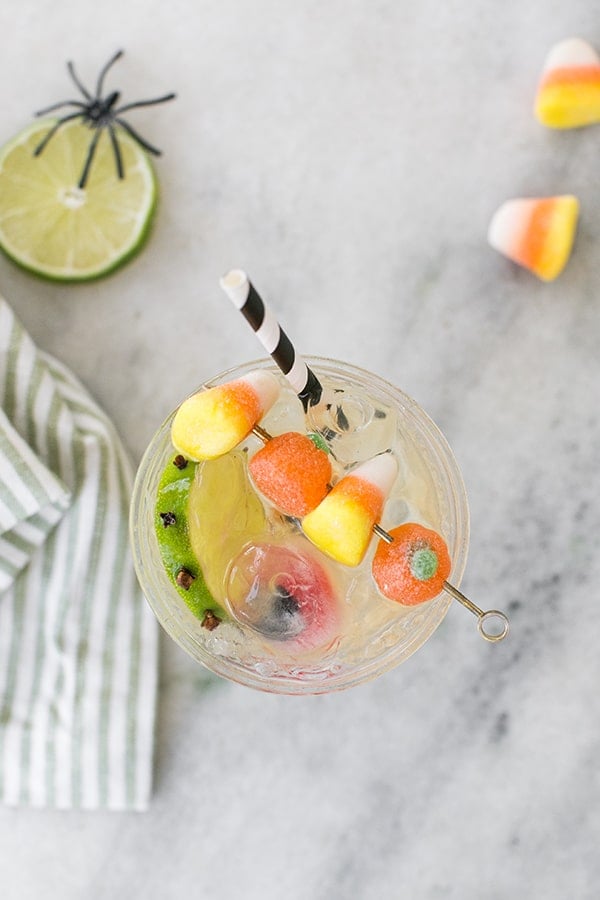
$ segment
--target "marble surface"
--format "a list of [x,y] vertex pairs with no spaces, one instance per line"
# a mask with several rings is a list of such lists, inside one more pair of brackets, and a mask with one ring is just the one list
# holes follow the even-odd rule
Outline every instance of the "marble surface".
[[[177,90],[177,102],[130,116],[143,133],[162,147],[160,210],[146,251],[122,271],[92,285],[71,287],[42,283],[0,258],[0,288],[40,345],[71,366],[112,417],[135,460],[164,415],[202,378],[259,353],[254,337],[218,290],[217,277],[231,266],[245,266],[303,352],[343,357],[387,376],[419,401],[443,429],[464,472],[472,513],[471,551],[463,587],[479,604],[507,609],[512,633],[501,646],[482,642],[468,613],[456,605],[426,647],[394,672],[348,693],[314,698],[273,697],[225,683],[199,668],[166,637],[162,637],[154,802],[148,814],[93,814],[0,810],[0,892],[5,900],[199,897],[205,900],[503,900],[515,897],[586,900],[597,896],[600,879],[599,591],[600,333],[600,234],[599,127],[564,133],[546,132],[532,117],[532,103],[544,56],[556,41],[578,34],[600,47],[598,18],[586,0],[506,0],[502,3],[371,0],[254,0],[187,0],[90,3],[4,0],[0,10],[2,94],[0,140],[27,125],[32,111],[70,93],[64,62],[71,57],[89,82],[117,47],[127,51],[109,81],[129,100]],[[558,281],[544,285],[491,250],[484,239],[491,214],[509,196],[575,192],[583,205],[574,255]]]

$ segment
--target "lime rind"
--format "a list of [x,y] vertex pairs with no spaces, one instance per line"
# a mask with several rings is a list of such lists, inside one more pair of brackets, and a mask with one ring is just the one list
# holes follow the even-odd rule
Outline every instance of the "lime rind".
[[[190,488],[195,475],[196,464],[188,461],[186,467],[180,470],[171,460],[164,468],[158,487],[154,526],[162,562],[169,579],[194,616],[202,620],[207,612],[211,612],[220,619],[227,618],[226,614],[215,600],[207,585],[198,560],[191,547],[189,530],[188,511]],[[194,578],[188,590],[177,584],[177,576],[182,568],[187,570]],[[175,520],[172,524],[165,525],[161,513],[165,515],[171,513]]]

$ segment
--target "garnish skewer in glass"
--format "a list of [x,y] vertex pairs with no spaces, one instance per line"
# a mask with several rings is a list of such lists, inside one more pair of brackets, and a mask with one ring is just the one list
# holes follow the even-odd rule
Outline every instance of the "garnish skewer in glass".
[[[479,633],[486,641],[497,642],[508,635],[509,623],[505,614],[497,609],[483,611],[445,579],[451,568],[451,562],[445,541],[439,534],[416,523],[405,523],[388,533],[377,521],[397,473],[397,464],[392,453],[380,453],[353,469],[332,487],[322,478],[321,498],[304,517],[297,510],[287,509],[287,513],[297,517],[306,536],[323,552],[344,565],[355,566],[362,561],[373,532],[381,539],[373,563],[373,577],[383,595],[406,606],[431,600],[443,590],[476,616]],[[282,496],[274,468],[270,464],[257,486],[278,508],[282,508]],[[285,435],[275,439],[261,426],[255,426],[253,432],[265,445],[277,442]],[[298,481],[315,481],[311,466],[297,464]],[[258,474],[253,465],[264,451],[260,451],[251,461],[250,468],[255,481]],[[301,455],[308,453],[305,446],[301,445],[298,449]],[[304,437],[307,447],[313,445]]]
[[[249,466],[257,487],[276,506],[298,521],[308,539],[326,554],[347,566],[357,566],[363,559],[373,532],[381,539],[373,560],[373,576],[382,595],[406,607],[432,599],[444,590],[477,616],[479,633],[488,641],[500,641],[508,632],[508,619],[498,610],[482,611],[445,579],[451,568],[447,547],[441,536],[415,523],[405,523],[388,533],[378,523],[386,497],[396,476],[398,466],[392,453],[381,453],[360,464],[331,486],[331,468],[325,448],[306,435],[288,433],[274,437],[258,423],[279,393],[275,375],[260,369],[238,380],[195,393],[179,407],[171,425],[171,439],[176,449],[188,458],[198,461],[214,458],[227,453],[252,431],[267,447],[286,457],[288,475],[290,456],[294,458],[296,490],[292,491],[287,479],[283,491],[272,457],[261,479],[255,465],[264,450],[254,455]],[[500,620],[503,626],[498,633],[484,628],[490,619]],[[385,546],[393,547],[386,559]],[[289,438],[294,438],[294,445],[290,447]]]

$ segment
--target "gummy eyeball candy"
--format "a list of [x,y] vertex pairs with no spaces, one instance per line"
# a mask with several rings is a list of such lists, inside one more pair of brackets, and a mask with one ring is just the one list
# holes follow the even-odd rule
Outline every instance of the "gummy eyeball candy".
[[579,127],[600,122],[600,59],[594,49],[586,42],[578,38],[572,38],[563,41],[553,47],[546,60],[535,103],[535,114],[540,122],[549,127],[565,129]]
[[390,543],[380,540],[372,564],[372,574],[379,589],[383,595],[405,606],[416,605],[431,599],[441,592],[451,569],[451,562],[446,544],[438,533],[415,523],[406,523],[387,532],[394,540]]
[[233,381],[197,392],[182,403],[173,420],[171,430],[172,443],[177,450],[193,461],[212,459],[227,453],[243,440],[271,407],[277,398],[280,388],[276,377],[270,372],[258,370]]
[[288,432],[271,438],[252,458],[248,466],[252,478],[259,491],[281,511],[290,516],[301,518],[315,508],[326,495],[332,475],[332,468],[327,452],[317,446],[308,436],[295,432]]
[[371,538],[373,526],[379,521],[385,501],[397,476],[398,467],[395,457],[389,453],[383,453],[359,465],[337,483],[317,507],[302,520],[302,528],[307,537],[323,552],[337,561],[349,566],[358,566],[365,555]]
[[341,606],[333,581],[324,563],[315,556],[302,540],[283,545],[272,543],[251,543],[234,560],[230,570],[227,587],[227,606],[234,619],[268,639],[285,642],[288,649],[311,649],[328,645],[339,635],[341,627]]
[[569,258],[573,244],[578,216],[579,204],[577,198],[570,195],[542,198],[518,198],[507,201],[498,209],[491,221],[488,233],[488,240],[491,246],[513,261],[528,269],[545,281],[552,281],[561,273]]

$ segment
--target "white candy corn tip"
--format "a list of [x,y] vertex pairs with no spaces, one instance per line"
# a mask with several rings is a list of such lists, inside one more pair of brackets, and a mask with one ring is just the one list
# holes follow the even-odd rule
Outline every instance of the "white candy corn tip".
[[516,198],[504,202],[494,214],[489,225],[487,238],[490,245],[499,252],[505,254],[511,251],[514,246],[519,244],[527,230],[528,224],[535,201],[528,198]]
[[271,408],[277,399],[280,392],[280,386],[279,382],[274,374],[270,372],[262,370],[255,370],[240,378],[239,380],[245,382],[256,392],[264,414]]
[[398,472],[398,464],[393,454],[389,453],[382,453],[360,464],[348,474],[360,478],[378,488],[382,493],[384,497],[387,497],[396,479]]
[[593,47],[587,42],[579,38],[569,38],[560,42],[553,47],[546,58],[544,65],[544,71],[560,68],[571,68],[600,65],[600,58]]
[[245,271],[240,269],[234,269],[229,271],[226,275],[220,278],[219,283],[225,293],[238,309],[241,309],[246,301],[249,291],[249,280]]

